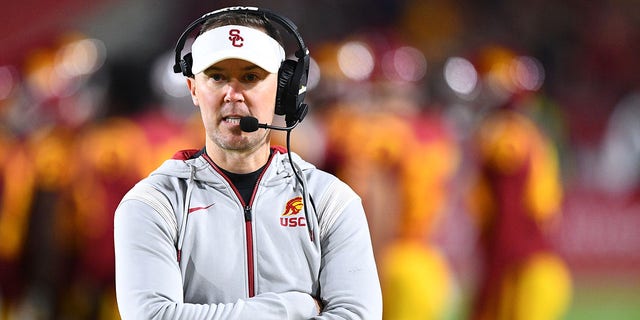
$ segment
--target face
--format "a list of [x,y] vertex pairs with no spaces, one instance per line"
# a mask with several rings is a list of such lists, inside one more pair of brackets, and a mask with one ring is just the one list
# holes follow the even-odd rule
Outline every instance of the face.
[[270,73],[247,61],[236,59],[229,59],[218,62],[193,78],[187,78],[187,83],[194,103],[200,110],[207,138],[207,149],[214,148],[219,148],[225,151],[246,151],[255,150],[267,144],[269,131],[263,129],[250,133],[244,132],[240,129],[239,122],[241,117],[246,116],[256,117],[260,123],[271,123],[274,116],[275,100],[277,89],[277,74]]

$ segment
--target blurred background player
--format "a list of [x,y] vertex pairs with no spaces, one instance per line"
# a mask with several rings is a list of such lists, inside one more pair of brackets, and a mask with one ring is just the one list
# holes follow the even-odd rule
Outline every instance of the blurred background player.
[[[445,319],[453,305],[455,275],[448,260],[436,240],[442,220],[450,208],[452,182],[459,165],[460,152],[455,135],[441,107],[428,99],[424,80],[426,64],[424,56],[392,30],[379,30],[374,34],[354,35],[342,41],[342,57],[369,51],[372,65],[343,64],[353,67],[350,78],[341,73],[334,52],[340,46],[326,46],[319,49],[319,63],[325,75],[324,84],[336,89],[336,100],[329,103],[319,116],[325,126],[328,146],[327,166],[347,181],[362,195],[371,224],[375,250],[379,257],[381,284],[383,288],[384,319]],[[341,86],[351,88],[340,93]],[[353,81],[357,76],[367,81]]]
[[[479,230],[479,257],[483,263],[479,266],[479,282],[472,306],[470,318],[474,320],[546,320],[561,319],[568,309],[571,296],[571,277],[567,267],[550,242],[547,232],[560,218],[563,192],[558,154],[554,144],[530,116],[531,99],[536,95],[533,91],[517,89],[501,97],[492,97],[498,108],[489,108],[482,115],[473,139],[478,172],[471,188],[470,211]],[[480,69],[494,77],[487,77],[484,81],[499,81],[501,69],[505,61],[511,61],[515,56],[509,49],[489,46],[481,52],[479,60]]]

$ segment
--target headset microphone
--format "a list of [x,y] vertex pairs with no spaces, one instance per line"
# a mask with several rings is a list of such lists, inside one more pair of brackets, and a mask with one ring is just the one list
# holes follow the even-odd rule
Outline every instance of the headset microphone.
[[277,130],[282,131],[289,131],[296,127],[299,122],[300,121],[296,121],[296,122],[290,126],[284,127],[274,126],[266,124],[259,123],[257,118],[249,116],[245,116],[240,119],[240,127],[242,131],[247,132],[252,132],[256,131],[260,128]]
[[[273,126],[271,125],[260,123],[257,118],[250,116],[245,116],[240,119],[240,127],[243,132],[255,132],[260,128],[277,130],[282,131],[286,131],[286,146],[289,162],[296,178],[302,184],[303,194],[303,200],[304,204],[303,206],[305,214],[305,218],[309,221],[309,214],[307,208],[307,198],[310,198],[311,205],[315,211],[315,206],[307,191],[306,182],[297,171],[300,170],[293,162],[290,150],[290,138],[292,130],[300,123],[299,119],[294,122],[290,125],[286,127]],[[307,225],[311,241],[313,241],[314,237],[313,231],[310,222]]]

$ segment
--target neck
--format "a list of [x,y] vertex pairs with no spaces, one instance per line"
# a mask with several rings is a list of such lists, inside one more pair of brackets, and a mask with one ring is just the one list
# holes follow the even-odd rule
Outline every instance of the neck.
[[255,149],[249,150],[230,150],[222,149],[216,145],[211,146],[207,142],[207,154],[216,165],[229,172],[241,174],[254,172],[264,166],[268,161],[270,154],[270,145],[266,143]]

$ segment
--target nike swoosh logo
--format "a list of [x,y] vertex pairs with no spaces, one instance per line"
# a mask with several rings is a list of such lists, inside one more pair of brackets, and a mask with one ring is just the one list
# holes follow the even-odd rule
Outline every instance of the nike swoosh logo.
[[211,204],[207,206],[201,207],[197,207],[189,208],[188,213],[192,213],[196,211],[203,210],[207,209],[214,205],[214,203]]

